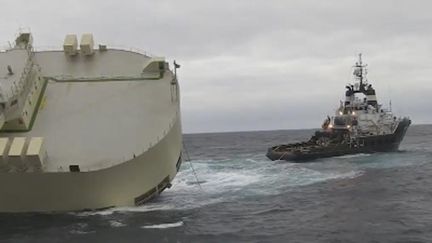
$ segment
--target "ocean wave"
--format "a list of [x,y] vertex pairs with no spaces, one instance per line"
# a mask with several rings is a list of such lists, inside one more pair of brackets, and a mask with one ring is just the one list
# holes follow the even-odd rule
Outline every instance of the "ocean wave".
[[180,222],[170,223],[160,224],[144,226],[141,226],[141,228],[146,229],[162,229],[171,228],[180,227],[184,225],[183,221],[178,221]]

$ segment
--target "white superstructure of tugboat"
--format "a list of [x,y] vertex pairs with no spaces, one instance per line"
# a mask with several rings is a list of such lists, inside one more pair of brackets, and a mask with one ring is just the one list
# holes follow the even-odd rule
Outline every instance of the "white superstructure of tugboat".
[[278,145],[268,149],[267,157],[273,160],[285,160],[300,161],[349,154],[394,151],[398,150],[400,144],[411,122],[408,117],[397,117],[392,113],[391,109],[385,109],[382,105],[378,103],[375,90],[366,78],[366,65],[363,65],[360,53],[358,62],[354,65],[354,83],[346,85],[345,100],[336,111],[335,115],[326,119],[322,125],[322,130],[316,132],[309,141],[305,142]]
[[181,130],[178,81],[165,59],[134,51],[110,48],[104,45],[94,46],[93,35],[83,33],[79,43],[76,34],[67,35],[61,49],[46,51],[34,51],[31,33],[22,33],[17,38],[14,46],[0,53],[0,212],[58,211],[92,209],[120,206],[141,205],[170,186],[181,164],[182,135]]

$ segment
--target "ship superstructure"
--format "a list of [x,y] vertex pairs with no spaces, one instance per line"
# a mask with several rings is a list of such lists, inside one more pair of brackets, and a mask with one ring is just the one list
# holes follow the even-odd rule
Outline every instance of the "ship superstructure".
[[[392,113],[391,109],[385,109],[382,105],[378,103],[375,90],[366,78],[367,71],[366,66],[362,62],[361,54],[359,54],[359,59],[354,68],[354,83],[346,85],[345,101],[337,110],[335,115],[329,124],[330,128],[341,129],[347,128],[354,136],[369,135],[381,135],[393,133],[401,119],[397,119]],[[327,128],[324,124],[323,129]]]
[[181,129],[178,78],[170,69],[164,58],[122,49],[112,49],[104,45],[94,46],[93,34],[83,34],[79,42],[75,34],[66,35],[62,50],[34,51],[31,33],[21,33],[17,38],[13,47],[0,53],[0,212],[47,211],[95,209],[115,206],[140,205],[157,195],[170,185],[181,164]]
[[353,73],[354,79],[354,83],[346,85],[345,101],[340,104],[333,117],[328,116],[322,124],[322,130],[316,132],[309,141],[299,143],[280,145],[269,148],[267,155],[271,160],[306,160],[339,155],[358,153],[370,153],[384,151],[393,151],[397,150],[411,122],[408,117],[397,117],[392,113],[391,109],[386,109],[377,101],[376,92],[372,85],[366,78],[367,71],[366,66],[363,64],[361,54],[359,54],[359,61],[355,64]]

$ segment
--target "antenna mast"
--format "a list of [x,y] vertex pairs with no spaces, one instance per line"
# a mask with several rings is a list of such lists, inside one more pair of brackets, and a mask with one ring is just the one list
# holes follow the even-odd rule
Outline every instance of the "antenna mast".
[[356,62],[354,68],[355,68],[354,73],[353,73],[359,83],[359,85],[358,90],[355,90],[355,92],[365,92],[365,86],[364,82],[366,81],[365,74],[366,76],[366,71],[365,67],[368,65],[363,65],[362,59],[362,55],[363,54],[359,53],[358,58],[358,62]]

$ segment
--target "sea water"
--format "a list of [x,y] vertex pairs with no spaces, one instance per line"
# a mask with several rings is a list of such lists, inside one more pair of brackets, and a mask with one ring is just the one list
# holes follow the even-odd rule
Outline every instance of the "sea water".
[[267,148],[275,144],[306,140],[313,134],[313,130],[294,130],[202,134],[184,135],[185,152],[183,157],[191,161],[184,161],[178,174],[173,182],[173,187],[151,202],[141,207],[121,207],[98,211],[71,213],[17,214],[0,214],[0,241],[9,242],[432,242],[432,125],[411,126],[398,152],[351,155],[322,159],[306,163],[291,163],[284,161],[270,161],[265,156]]

